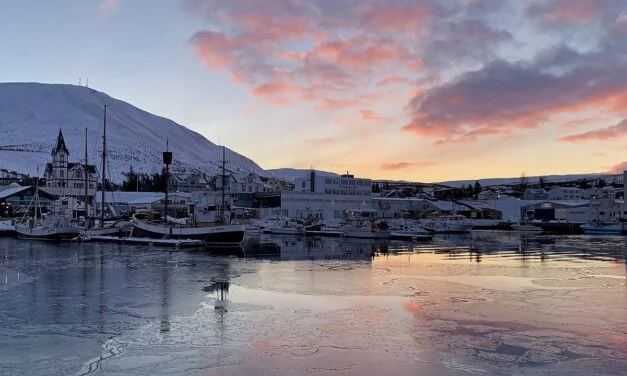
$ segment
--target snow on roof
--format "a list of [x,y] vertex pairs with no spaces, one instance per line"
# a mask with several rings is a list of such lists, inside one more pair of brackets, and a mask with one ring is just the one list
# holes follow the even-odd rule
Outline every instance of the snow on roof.
[[32,187],[28,186],[12,185],[16,183],[13,183],[10,185],[5,189],[1,191],[0,192],[0,199],[4,199],[11,196],[15,194],[31,188]]
[[[105,202],[110,203],[151,203],[162,199],[166,196],[164,193],[156,192],[133,192],[111,191],[105,191]],[[100,190],[96,195],[96,202],[101,204],[102,197],[102,193]]]

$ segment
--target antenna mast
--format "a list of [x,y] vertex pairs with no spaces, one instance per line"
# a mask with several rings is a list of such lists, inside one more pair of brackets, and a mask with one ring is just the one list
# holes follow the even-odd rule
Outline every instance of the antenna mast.
[[106,131],[107,109],[108,105],[104,105],[103,141],[102,160],[102,180],[101,213],[101,226],[104,226],[105,200],[106,180],[105,176],[106,166]]
[[88,211],[89,213],[88,208],[89,194],[88,196],[89,180],[88,155],[87,144],[88,146],[87,137],[87,131],[88,129],[86,127],[85,132],[85,163],[84,167],[85,181],[85,191],[84,189],[85,195],[84,199],[85,215],[85,227],[89,227],[88,224],[88,216],[89,218]]

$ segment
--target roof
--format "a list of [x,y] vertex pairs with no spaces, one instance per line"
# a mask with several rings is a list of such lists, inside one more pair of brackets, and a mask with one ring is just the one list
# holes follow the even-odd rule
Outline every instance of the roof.
[[16,183],[13,183],[10,185],[5,189],[1,191],[0,192],[0,199],[5,199],[13,195],[29,189],[32,187],[30,186],[24,186],[16,185],[18,186],[13,185]]
[[63,151],[68,155],[70,154],[68,149],[65,143],[61,129],[59,129],[59,133],[57,139],[57,143],[55,147],[53,149],[51,154],[53,155],[57,153],[62,150]]

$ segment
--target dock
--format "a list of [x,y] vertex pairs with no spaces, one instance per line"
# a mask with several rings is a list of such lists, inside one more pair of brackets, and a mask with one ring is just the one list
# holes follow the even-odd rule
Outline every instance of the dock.
[[307,236],[312,236],[333,237],[340,237],[344,234],[340,231],[334,231],[314,230],[309,230],[305,232]]
[[10,221],[0,221],[0,236],[10,236],[15,235],[15,227],[12,223],[12,221],[8,220]]
[[139,244],[181,248],[204,247],[205,243],[201,240],[189,239],[160,239],[150,238],[128,237],[100,236],[90,236],[90,240],[94,241],[113,242],[127,244]]

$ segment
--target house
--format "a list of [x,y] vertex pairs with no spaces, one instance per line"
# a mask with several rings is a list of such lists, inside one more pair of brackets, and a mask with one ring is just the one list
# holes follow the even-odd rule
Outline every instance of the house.
[[294,184],[284,180],[272,177],[267,180],[266,183],[273,191],[283,192],[287,192],[293,190],[294,188]]
[[548,194],[550,200],[582,200],[582,191],[580,188],[568,187],[557,187],[551,189]]
[[[64,141],[62,130],[59,130],[56,144],[51,153],[52,158],[52,162],[47,164],[44,173],[44,177],[46,181],[45,186],[46,191],[57,196],[84,197],[86,193],[88,197],[93,197],[97,191],[98,174],[94,165],[87,165],[80,163],[67,162],[70,153]],[[87,193],[85,187],[87,184]]]
[[547,200],[549,197],[547,191],[541,188],[540,189],[530,188],[529,188],[524,190],[523,196],[523,200]]
[[495,191],[488,189],[489,190],[484,190],[478,193],[477,195],[477,199],[480,200],[496,200],[500,197],[499,196]]
[[176,173],[170,173],[168,180],[168,192],[184,192],[189,193],[197,191],[210,190],[211,186],[207,178],[199,173],[184,174]]

